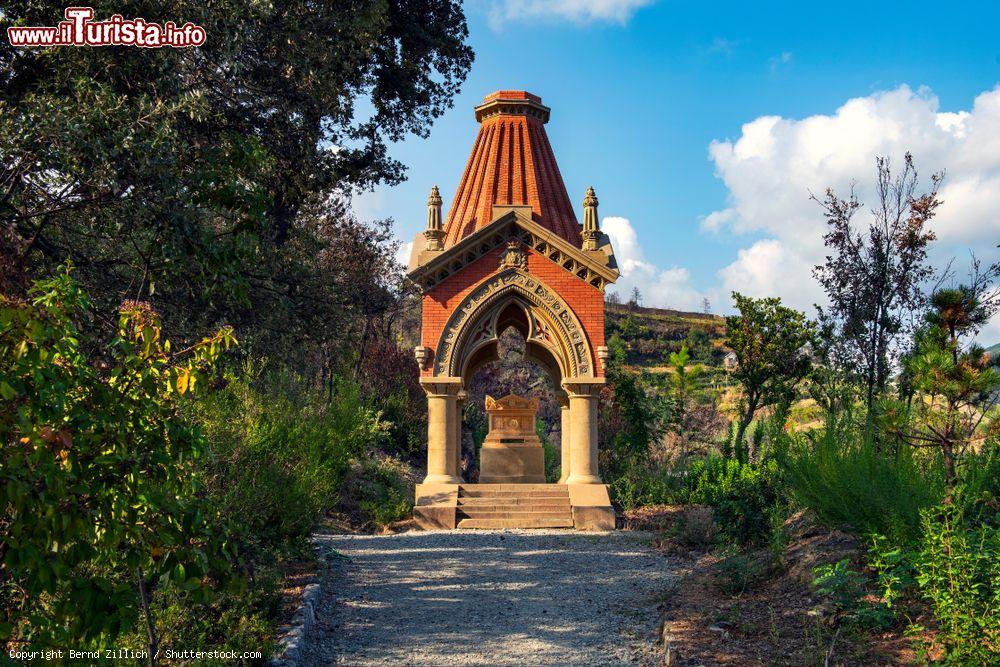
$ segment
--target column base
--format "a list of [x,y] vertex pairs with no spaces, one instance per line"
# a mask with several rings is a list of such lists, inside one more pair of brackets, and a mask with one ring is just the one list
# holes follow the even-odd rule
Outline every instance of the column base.
[[614,510],[611,504],[607,486],[602,484],[580,484],[570,483],[568,487],[573,517],[574,526],[575,530],[610,531],[616,528],[616,518]]
[[463,483],[460,477],[453,475],[427,475],[421,483],[425,485],[432,484],[453,484],[455,485]]
[[413,516],[419,526],[425,530],[444,529],[448,530],[457,528],[458,485],[450,483],[436,484],[425,483],[416,486],[415,501]]
[[570,484],[603,484],[602,480],[596,475],[579,475],[570,474],[565,483]]

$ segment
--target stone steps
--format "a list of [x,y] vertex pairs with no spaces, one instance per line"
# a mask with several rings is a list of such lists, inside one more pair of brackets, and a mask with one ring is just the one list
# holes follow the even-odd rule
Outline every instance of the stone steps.
[[478,485],[460,485],[458,495],[457,528],[501,529],[508,528],[568,528],[574,525],[568,490],[565,485],[541,484],[482,484]]
[[534,498],[543,497],[568,498],[568,491],[565,487],[561,488],[551,488],[563,485],[552,485],[549,489],[541,488],[516,489],[510,488],[517,485],[495,485],[501,488],[492,489],[480,488],[487,485],[466,486],[459,486],[459,496],[467,498],[486,497],[523,497]]
[[469,511],[459,510],[458,515],[460,518],[483,519],[532,519],[536,518],[549,519],[562,519],[572,514],[569,510],[558,511],[560,510],[550,511],[533,509],[531,510],[513,511],[505,510],[491,510],[487,511],[471,510]]
[[535,518],[513,519],[492,519],[466,518],[459,520],[457,527],[468,529],[497,529],[520,528],[570,528],[574,527],[572,516],[561,518]]
[[569,504],[524,504],[490,503],[492,504],[472,505],[465,505],[459,504],[456,510],[469,516],[478,515],[485,512],[570,512],[571,508]]
[[569,507],[569,497],[529,497],[507,496],[482,496],[478,497],[458,498],[458,507],[485,507],[495,505],[530,507],[548,506],[555,507]]

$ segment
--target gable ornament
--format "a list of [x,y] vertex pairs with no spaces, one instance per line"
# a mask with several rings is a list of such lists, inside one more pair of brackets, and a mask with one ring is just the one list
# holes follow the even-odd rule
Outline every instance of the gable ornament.
[[527,270],[527,258],[525,253],[517,241],[509,241],[506,250],[501,254],[500,258],[499,269],[502,270],[513,268],[518,268],[523,270]]

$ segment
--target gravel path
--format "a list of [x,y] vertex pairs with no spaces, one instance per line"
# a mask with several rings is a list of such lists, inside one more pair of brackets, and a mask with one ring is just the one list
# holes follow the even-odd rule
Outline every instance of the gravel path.
[[649,547],[649,534],[624,531],[594,534],[555,530],[497,531],[414,532],[382,536],[332,535],[317,538],[324,553],[334,549],[352,560],[335,564],[323,585],[323,593],[304,659],[304,665],[521,665],[587,665],[656,664],[655,631],[659,619],[655,607],[673,587],[676,579],[668,559]]

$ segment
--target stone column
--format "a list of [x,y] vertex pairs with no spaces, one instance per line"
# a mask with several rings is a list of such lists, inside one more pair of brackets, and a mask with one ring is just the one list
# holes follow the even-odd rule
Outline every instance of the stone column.
[[570,475],[571,449],[571,428],[570,405],[568,393],[560,391],[556,393],[556,398],[560,406],[561,424],[560,433],[561,443],[560,441],[561,454],[560,463],[561,475],[557,483],[561,484],[565,484]]
[[455,431],[454,436],[456,445],[455,448],[455,474],[462,482],[462,436],[463,410],[468,394],[463,390],[458,393],[456,404],[456,413],[454,423],[454,427]]
[[570,475],[566,483],[571,484],[598,484],[602,483],[598,473],[598,447],[597,400],[600,384],[581,383],[565,384],[569,394],[570,430]]
[[428,400],[428,473],[423,483],[427,484],[434,483],[457,484],[461,481],[457,475],[456,432],[457,393],[460,386],[454,383],[436,382],[423,383]]

